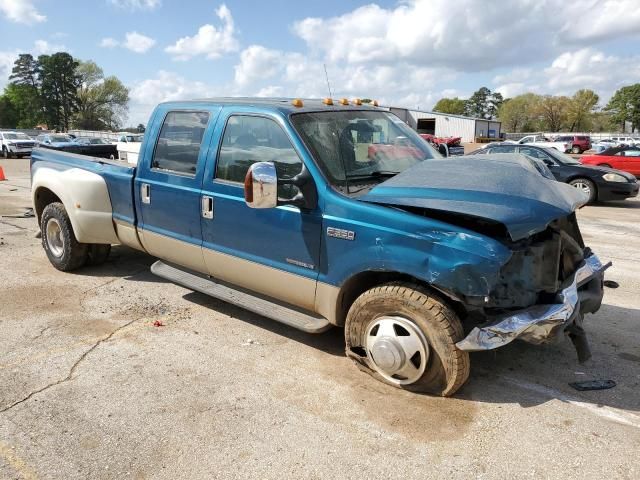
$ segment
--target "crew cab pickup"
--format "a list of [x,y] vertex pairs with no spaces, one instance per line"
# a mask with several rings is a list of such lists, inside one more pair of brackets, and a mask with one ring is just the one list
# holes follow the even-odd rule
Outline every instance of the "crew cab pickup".
[[565,141],[553,141],[542,135],[528,135],[518,140],[517,144],[525,144],[542,147],[553,148],[559,151],[564,153],[570,151],[572,147],[571,142]]
[[42,148],[33,151],[31,163],[33,201],[42,234],[42,245],[52,265],[64,272],[106,261],[111,244],[122,244],[159,258],[151,269],[154,274],[189,288],[222,299],[307,332],[320,333],[333,326],[344,327],[347,355],[375,378],[397,387],[448,396],[464,385],[470,370],[469,351],[496,349],[518,339],[536,344],[545,343],[566,331],[576,344],[579,360],[589,357],[582,316],[600,309],[605,266],[583,242],[574,212],[588,200],[581,191],[542,176],[526,162],[476,161],[460,157],[453,166],[397,117],[379,107],[325,101],[235,98],[159,104],[150,119],[137,166]]

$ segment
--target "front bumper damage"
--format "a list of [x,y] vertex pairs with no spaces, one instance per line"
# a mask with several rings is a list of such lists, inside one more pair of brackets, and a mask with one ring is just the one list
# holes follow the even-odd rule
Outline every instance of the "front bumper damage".
[[566,287],[557,294],[557,303],[536,305],[498,317],[481,326],[476,327],[462,340],[455,345],[462,351],[480,351],[498,348],[518,339],[534,344],[550,343],[561,331],[567,331],[575,346],[581,363],[591,357],[585,334],[582,328],[582,316],[586,313],[592,313],[598,310],[602,301],[604,272],[612,263],[604,265],[594,253],[584,259],[584,264],[578,268]]

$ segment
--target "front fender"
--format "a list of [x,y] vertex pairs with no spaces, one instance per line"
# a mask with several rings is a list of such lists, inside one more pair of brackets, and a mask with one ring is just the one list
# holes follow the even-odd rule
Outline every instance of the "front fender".
[[69,216],[77,240],[82,243],[90,243],[113,244],[119,243],[113,223],[111,202],[105,180],[98,174],[77,168],[73,168],[61,171],[43,166],[36,169],[32,175],[32,198],[34,207],[39,219],[41,212],[38,208],[38,195],[45,189],[49,190],[61,200]]

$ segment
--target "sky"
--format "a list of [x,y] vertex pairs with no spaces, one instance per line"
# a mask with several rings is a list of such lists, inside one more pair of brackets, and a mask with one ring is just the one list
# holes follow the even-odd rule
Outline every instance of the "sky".
[[465,98],[483,85],[508,97],[527,92],[570,95],[580,88],[591,88],[599,94],[603,106],[617,88],[640,81],[640,0],[415,0],[393,1],[325,0],[319,1],[272,0],[253,1],[169,0],[0,0],[0,88],[5,86],[18,53],[47,54],[66,50],[79,60],[93,60],[109,75],[116,75],[130,90],[129,126],[145,123],[154,106],[161,101],[219,96],[327,97],[326,67],[333,98],[372,98],[389,105],[430,110],[439,98],[457,96]]

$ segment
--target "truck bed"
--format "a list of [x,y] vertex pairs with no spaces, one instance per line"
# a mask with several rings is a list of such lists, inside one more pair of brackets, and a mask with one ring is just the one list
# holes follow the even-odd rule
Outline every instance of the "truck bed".
[[110,197],[114,218],[130,223],[135,224],[136,220],[134,202],[133,181],[135,177],[136,167],[120,160],[113,160],[67,152],[48,148],[34,148],[31,157],[31,168],[32,176],[38,168],[48,168],[58,171],[64,171],[70,169],[79,169],[89,171],[99,175],[104,178]]

